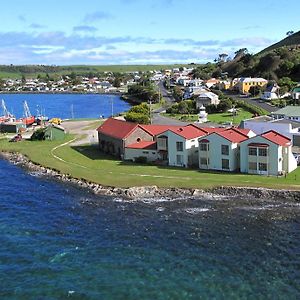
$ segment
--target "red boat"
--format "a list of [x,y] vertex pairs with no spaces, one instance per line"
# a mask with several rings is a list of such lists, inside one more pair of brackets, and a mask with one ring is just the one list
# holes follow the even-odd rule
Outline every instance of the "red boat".
[[31,125],[35,122],[35,117],[31,115],[28,105],[26,101],[25,100],[23,104],[24,110],[24,116],[26,117],[20,118],[20,122],[21,120],[26,126],[27,127]]

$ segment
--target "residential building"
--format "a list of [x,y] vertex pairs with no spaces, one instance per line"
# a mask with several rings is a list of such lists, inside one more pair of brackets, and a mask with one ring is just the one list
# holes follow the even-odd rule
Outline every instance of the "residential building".
[[266,79],[262,78],[254,78],[248,77],[246,78],[241,78],[237,83],[237,85],[238,89],[241,94],[247,94],[252,86],[258,86],[262,88],[265,88],[268,82]]
[[196,99],[196,106],[199,110],[201,106],[205,106],[213,104],[214,105],[218,105],[220,102],[218,95],[212,92],[202,92]]
[[98,133],[99,149],[104,152],[118,157],[123,157],[125,147],[131,144],[142,141],[153,141],[153,135],[144,129],[141,125],[112,118],[109,118],[97,129]]
[[300,123],[289,119],[275,119],[269,116],[259,116],[249,119],[243,120],[239,126],[241,128],[247,128],[252,130],[258,135],[271,130],[275,131],[287,137],[292,140],[292,146],[300,146]]
[[239,159],[239,143],[248,139],[249,137],[246,131],[242,131],[234,128],[230,128],[225,130],[217,132],[213,132],[199,139],[199,168],[202,169],[218,170],[223,171],[236,171],[240,168]]
[[207,135],[208,131],[204,128],[200,128],[192,124],[185,126],[166,130],[166,131],[158,135],[157,136],[157,150],[162,154],[162,158],[168,161],[168,165],[173,166],[185,167],[198,166],[198,138]]
[[290,139],[272,130],[243,141],[240,144],[240,169],[242,173],[269,175],[280,175],[291,172],[297,168],[297,162],[292,152],[292,145]]
[[288,119],[294,121],[300,122],[300,106],[287,106],[285,107],[280,109],[276,111],[271,113],[271,117],[272,117],[276,119]]

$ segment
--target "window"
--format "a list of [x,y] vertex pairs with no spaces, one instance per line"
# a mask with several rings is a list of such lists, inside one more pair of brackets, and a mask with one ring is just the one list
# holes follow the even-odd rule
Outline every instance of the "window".
[[200,143],[200,151],[208,151],[209,149],[209,144],[207,143]]
[[177,165],[183,165],[183,155],[177,155],[176,158]]
[[229,155],[229,146],[227,145],[221,145],[221,151],[222,155]]
[[267,164],[265,163],[259,163],[259,171],[267,171]]
[[267,156],[267,149],[263,148],[260,148],[258,149],[259,153],[258,151],[259,154],[257,155],[262,156]]
[[177,151],[183,151],[183,142],[176,142],[176,147]]
[[248,151],[249,151],[249,155],[252,156],[257,156],[257,148],[252,148],[250,147]]
[[164,150],[167,146],[167,140],[164,138],[158,138],[157,141],[159,149],[160,148],[164,148]]
[[228,170],[229,168],[229,160],[227,159],[222,159],[222,169],[224,169]]
[[208,165],[209,163],[209,159],[208,158],[200,157],[200,165]]
[[249,167],[248,165],[250,171],[251,170],[255,170],[256,172],[257,168],[257,163],[255,162],[249,162]]
[[144,154],[148,154],[150,152],[146,151],[141,152]]

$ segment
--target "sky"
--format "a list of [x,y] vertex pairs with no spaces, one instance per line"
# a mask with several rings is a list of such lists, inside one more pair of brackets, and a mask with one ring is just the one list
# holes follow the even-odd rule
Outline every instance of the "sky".
[[218,0],[213,1],[193,0],[76,0],[14,0],[1,2],[0,19],[0,64],[13,64],[17,65],[30,64],[65,65],[83,64],[88,65],[139,64],[198,63],[212,62],[221,53],[226,53],[230,56],[234,57],[234,52],[242,48],[247,48],[250,53],[255,53],[274,43],[286,37],[286,32],[291,30],[295,32],[299,30],[299,14],[300,4],[299,0],[253,0],[249,1],[231,0],[226,1]]

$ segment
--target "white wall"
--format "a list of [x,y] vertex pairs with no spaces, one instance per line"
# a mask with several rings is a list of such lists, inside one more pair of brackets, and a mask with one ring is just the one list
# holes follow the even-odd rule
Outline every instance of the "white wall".
[[[234,171],[238,169],[239,167],[239,159],[238,155],[239,151],[238,146],[236,143],[232,143],[228,140],[222,137],[217,134],[214,133],[210,135],[205,137],[205,139],[209,140],[209,152],[207,156],[209,159],[209,164],[208,169],[215,170],[223,170],[222,167],[222,159],[228,159],[229,161],[229,169],[225,170],[227,171]],[[229,147],[229,155],[222,155],[221,148],[222,150],[222,145],[228,145]],[[205,157],[205,152],[199,150],[199,166],[200,164],[200,157]]]
[[155,160],[159,159],[159,155],[157,151],[158,150],[151,150],[139,149],[125,148],[124,153],[124,160],[130,160],[135,161],[135,158],[143,156],[143,157],[147,157],[147,161],[151,162],[152,161],[157,161]]
[[267,175],[273,175],[277,176],[279,172],[283,171],[283,161],[284,157],[282,157],[282,147],[275,144],[264,138],[260,136],[257,136],[240,143],[240,163],[241,173],[251,173],[251,171],[249,172],[249,158],[255,160],[255,158],[248,155],[248,144],[253,143],[263,143],[269,145],[268,150],[268,157],[261,157],[257,156],[256,158],[257,162],[264,162],[268,163],[268,170]]

